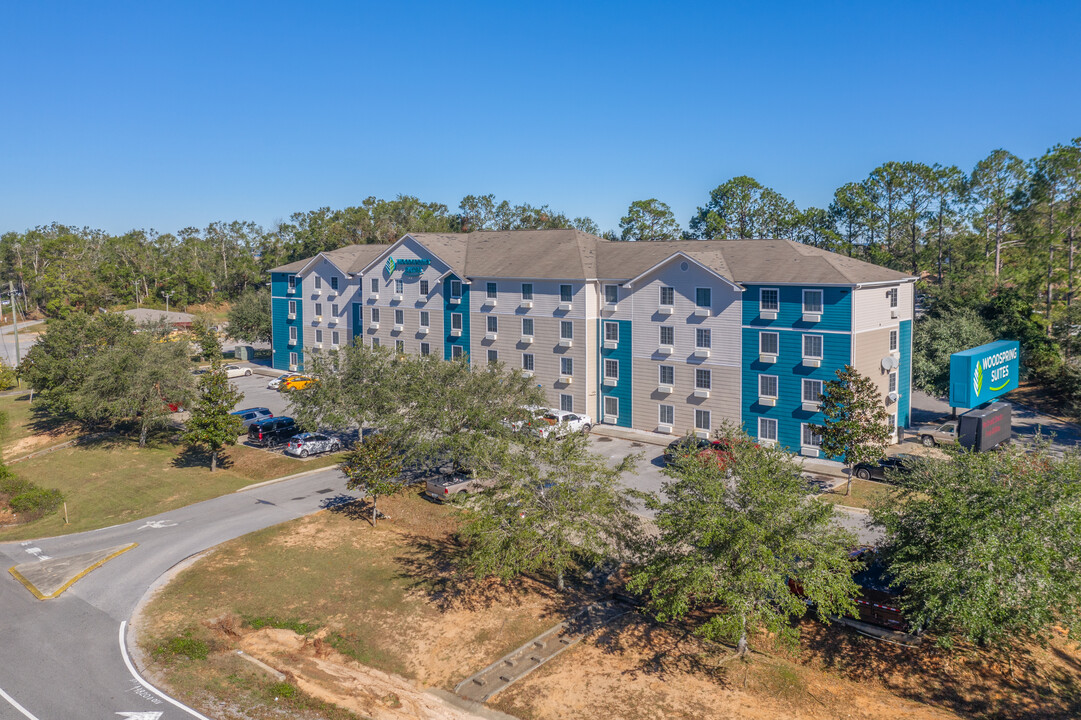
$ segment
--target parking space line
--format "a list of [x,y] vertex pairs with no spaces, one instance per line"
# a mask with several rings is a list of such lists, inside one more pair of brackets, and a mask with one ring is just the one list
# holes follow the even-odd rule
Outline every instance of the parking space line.
[[0,689],[0,697],[2,697],[17,710],[27,718],[30,720],[37,720],[39,719],[16,701],[2,689]]

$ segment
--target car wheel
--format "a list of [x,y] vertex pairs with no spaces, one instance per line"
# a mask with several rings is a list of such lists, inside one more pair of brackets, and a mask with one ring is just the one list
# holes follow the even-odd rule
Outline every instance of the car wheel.
[[250,376],[252,375],[252,371],[249,367],[249,369],[245,369],[244,376]]
[[582,429],[583,434],[588,434],[591,430],[591,425],[589,424],[585,424]]
[[861,468],[856,471],[856,475],[859,479],[864,480],[870,480],[871,474],[869,470],[865,468]]
[[921,439],[922,445],[926,447],[934,447],[936,443],[933,437],[929,435],[924,435]]
[[337,452],[341,449],[339,443],[336,442],[331,444],[329,451],[333,453],[333,452]]
[[302,449],[299,455],[300,455],[301,458],[307,458],[309,454],[307,449]]

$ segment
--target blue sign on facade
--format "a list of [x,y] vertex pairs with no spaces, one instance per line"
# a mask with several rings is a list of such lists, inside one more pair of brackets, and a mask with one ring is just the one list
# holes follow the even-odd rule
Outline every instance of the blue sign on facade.
[[1017,388],[1019,377],[1019,343],[1015,341],[998,341],[950,355],[950,406],[962,408],[975,408]]

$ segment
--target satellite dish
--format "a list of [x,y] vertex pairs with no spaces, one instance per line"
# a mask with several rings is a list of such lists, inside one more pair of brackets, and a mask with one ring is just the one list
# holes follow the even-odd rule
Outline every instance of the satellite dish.
[[897,365],[898,360],[891,355],[888,355],[883,357],[881,361],[881,365],[882,369],[888,371],[894,369]]
[[896,392],[890,392],[887,396],[890,402],[896,402],[899,398],[899,394]]

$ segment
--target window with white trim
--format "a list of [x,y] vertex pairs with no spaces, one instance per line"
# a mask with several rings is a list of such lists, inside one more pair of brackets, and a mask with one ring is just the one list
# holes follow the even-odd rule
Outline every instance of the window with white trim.
[[696,288],[695,293],[696,307],[701,308],[712,308],[712,301],[711,288]]
[[373,348],[377,348],[381,346],[381,343],[380,338],[376,337],[372,337],[372,346]]
[[702,328],[696,328],[696,349],[707,349],[711,348],[711,330]]
[[419,323],[420,327],[424,327],[425,328],[430,327],[430,315],[429,311],[420,311]]
[[314,285],[315,289],[321,289],[322,284],[322,280],[320,276],[316,275],[314,277]]
[[288,313],[295,315],[297,310],[297,304],[295,300],[289,300],[288,303]]
[[331,316],[337,318],[340,314],[339,304],[332,304],[332,311]]
[[396,325],[404,325],[404,310],[396,309],[394,312],[395,317],[394,321]]
[[404,344],[404,340],[395,340],[395,351],[400,354],[405,352]]
[[604,340],[607,341],[618,342],[619,338],[619,325],[615,322],[604,322]]
[[522,356],[522,369],[526,371],[532,371],[535,369],[534,362],[534,355],[531,353],[523,353]]
[[[297,285],[297,277],[294,275],[289,275],[287,279],[288,283],[288,289],[295,289]],[[294,364],[296,363],[291,363]]]
[[619,374],[619,364],[617,360],[605,358],[604,363],[604,378],[609,379],[618,380]]
[[573,395],[569,394],[560,394],[560,410],[568,412],[573,412]]
[[332,290],[337,291],[339,288],[339,278],[336,276],[331,276],[330,281]]
[[379,283],[378,278],[370,278],[370,289],[371,293],[379,293]]
[[760,291],[760,311],[773,311],[775,312],[779,310],[779,290],[774,288],[762,288]]
[[525,336],[533,336],[534,332],[534,322],[532,318],[522,318],[522,327],[521,334]]
[[462,295],[462,285],[461,281],[456,279],[452,279],[450,283],[450,296],[456,299],[460,299]]
[[774,418],[768,418],[760,417],[758,420],[758,439],[761,441],[771,441],[776,442],[778,438],[778,421]]
[[804,378],[802,381],[802,402],[809,403],[817,403],[821,402],[823,383],[821,380]]
[[613,416],[618,417],[619,413],[619,404],[618,397],[612,396],[604,396],[604,414],[607,416]]
[[462,359],[464,356],[464,349],[459,345],[452,345],[451,350],[452,359]]
[[421,356],[426,356],[430,355],[430,344],[426,342],[422,342],[420,345],[420,352]]
[[618,285],[609,284],[604,286],[605,303],[611,305],[616,305],[618,302]]
[[298,353],[294,352],[289,352],[289,364],[295,367],[298,363]]
[[803,335],[803,357],[810,359],[822,359],[823,355],[823,336],[819,335]]
[[486,327],[488,333],[498,333],[498,317],[494,315],[488,315],[486,318]]
[[886,295],[888,299],[890,309],[894,309],[898,307],[898,288],[892,288],[886,291]]
[[523,283],[521,287],[521,293],[523,301],[533,301],[533,283]]
[[711,389],[711,370],[698,368],[695,371],[695,388],[700,389],[707,390]]
[[487,352],[487,360],[488,364],[495,364],[498,360],[498,351],[494,349],[489,349]]
[[459,330],[459,331],[463,329],[463,317],[462,313],[451,313],[451,329],[454,330]]
[[659,384],[669,386],[674,385],[674,366],[668,365],[659,365]]
[[394,280],[395,286],[395,294],[404,294],[404,281],[400,278]]
[[573,321],[561,321],[560,326],[560,339],[573,340]]
[[497,299],[497,282],[486,282],[486,297],[490,299]]
[[759,332],[760,345],[759,350],[760,354],[768,354],[775,355],[779,354],[779,333],[773,332]]
[[429,293],[430,288],[429,281],[425,279],[419,280],[419,289],[420,295],[426,297]]
[[822,440],[822,436],[814,431],[812,424],[802,423],[801,436],[802,434],[801,443],[803,447],[820,447]]
[[701,431],[710,431],[711,427],[711,412],[707,410],[695,409],[695,429]]
[[298,337],[298,330],[296,326],[291,326],[289,329],[289,340],[295,343]]
[[772,375],[759,375],[759,396],[769,398],[778,398],[778,376]]
[[314,313],[316,317],[321,317],[322,315],[322,304],[320,303],[315,303],[314,307],[315,309],[315,313]]
[[661,286],[659,291],[660,293],[660,299],[659,303],[661,306],[670,307],[674,305],[674,287]]
[[571,358],[564,357],[560,359],[560,374],[566,376],[573,376],[573,359]]
[[660,404],[658,407],[659,415],[658,419],[660,424],[670,426],[674,425],[674,406],[670,404]]
[[674,345],[674,327],[670,326],[660,326],[660,344],[669,346]]
[[573,294],[573,290],[572,285],[566,284],[560,284],[560,302],[564,303],[568,303],[572,302]]
[[315,329],[315,342],[320,344],[323,340],[323,331],[320,329]]
[[895,372],[890,372],[889,377],[888,384],[889,392],[897,392],[898,384],[898,374]]
[[890,351],[898,351],[898,330],[891,330],[889,333],[889,347]]
[[819,289],[814,290],[803,290],[803,313],[820,314],[823,312],[823,291]]
[[380,312],[379,308],[373,307],[371,310],[371,323],[380,323]]

